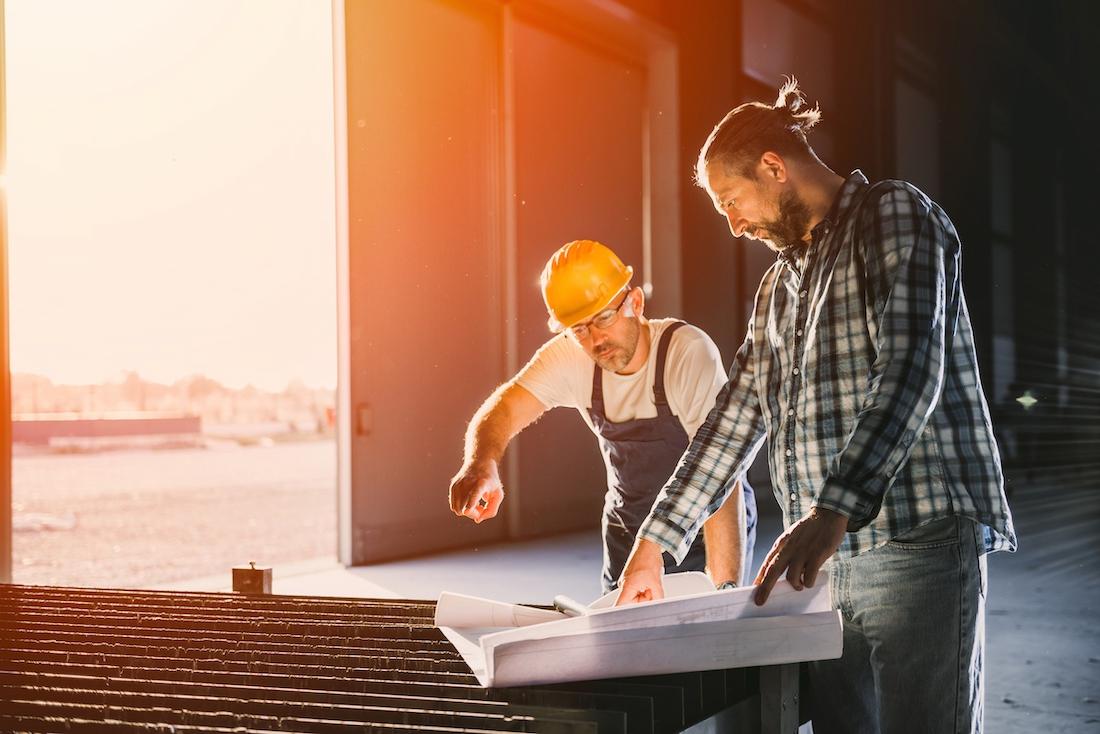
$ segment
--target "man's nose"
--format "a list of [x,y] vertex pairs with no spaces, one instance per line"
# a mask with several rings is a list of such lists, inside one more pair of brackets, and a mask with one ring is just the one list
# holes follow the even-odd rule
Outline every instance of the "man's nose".
[[727,219],[731,233],[736,237],[740,237],[744,234],[748,227],[748,223],[745,219],[738,216],[731,212],[727,212]]

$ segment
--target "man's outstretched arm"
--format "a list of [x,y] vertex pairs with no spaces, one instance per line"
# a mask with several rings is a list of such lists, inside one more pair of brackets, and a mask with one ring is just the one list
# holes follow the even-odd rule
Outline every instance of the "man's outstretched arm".
[[[691,440],[706,421],[718,395],[728,380],[718,348],[705,332],[692,327],[677,331],[670,345],[666,379],[670,402],[674,402],[675,412]],[[725,582],[740,584],[743,571],[745,547],[747,542],[746,518],[743,497],[743,488],[738,480],[729,497],[703,526],[707,570],[716,587]]]
[[716,587],[729,580],[740,586],[743,570],[744,549],[747,539],[742,482],[737,481],[730,495],[722,507],[709,518],[703,527],[707,570]]
[[503,486],[499,476],[499,462],[512,438],[542,415],[547,409],[533,394],[512,380],[502,385],[485,400],[471,420],[465,436],[464,463],[452,480],[449,491],[450,507],[456,515],[468,517],[478,523],[496,515],[504,496]]

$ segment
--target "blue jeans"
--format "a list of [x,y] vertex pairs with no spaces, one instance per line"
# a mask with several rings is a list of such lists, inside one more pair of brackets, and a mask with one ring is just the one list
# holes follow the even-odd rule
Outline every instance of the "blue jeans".
[[836,660],[814,662],[810,667],[813,701],[814,734],[943,734],[982,731],[983,717],[984,622],[987,569],[982,547],[981,526],[965,518],[949,517],[923,525],[855,558],[830,560],[830,592],[844,622],[843,656]]

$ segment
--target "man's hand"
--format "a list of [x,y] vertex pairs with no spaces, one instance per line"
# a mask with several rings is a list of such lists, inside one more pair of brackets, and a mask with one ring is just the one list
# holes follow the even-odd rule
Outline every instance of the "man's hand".
[[754,596],[755,603],[760,606],[765,603],[772,589],[785,570],[787,579],[796,590],[814,585],[820,567],[836,550],[842,541],[847,528],[848,517],[829,510],[815,507],[775,541],[754,582],[757,587]]
[[449,491],[450,505],[452,510],[456,515],[469,517],[476,523],[495,517],[503,499],[504,493],[496,462],[491,460],[466,463],[452,480]]
[[614,606],[621,606],[641,602],[658,600],[664,598],[662,579],[664,567],[661,547],[651,541],[638,538],[620,578],[620,592]]

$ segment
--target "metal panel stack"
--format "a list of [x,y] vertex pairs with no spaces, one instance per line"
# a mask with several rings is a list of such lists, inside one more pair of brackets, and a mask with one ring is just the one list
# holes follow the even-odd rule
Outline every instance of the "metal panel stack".
[[733,670],[584,682],[552,686],[487,690],[480,688],[457,652],[433,625],[434,602],[0,585],[0,731],[53,732],[221,731],[334,732],[371,731],[670,732],[716,721],[712,716],[740,702],[758,713],[756,670]]

